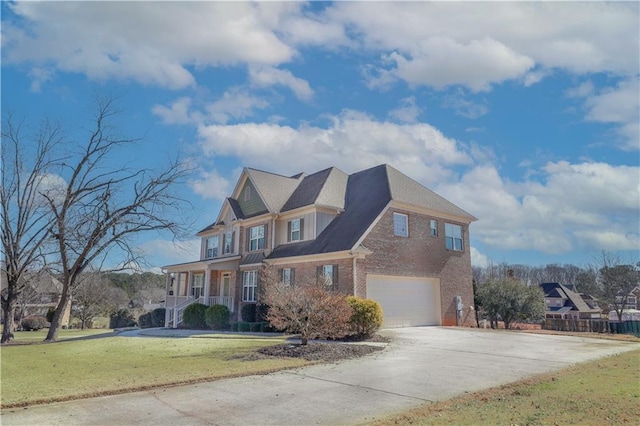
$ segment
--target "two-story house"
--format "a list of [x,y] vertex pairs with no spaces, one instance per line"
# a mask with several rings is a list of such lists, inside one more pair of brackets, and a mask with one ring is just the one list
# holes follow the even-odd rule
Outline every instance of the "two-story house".
[[225,200],[215,221],[197,234],[202,240],[200,259],[194,262],[167,266],[166,327],[178,327],[184,307],[197,301],[206,305],[224,304],[232,311],[232,318],[239,319],[240,309],[245,304],[258,302],[263,269],[276,270],[280,280],[295,285],[296,279],[307,279],[311,276],[320,277],[335,291],[377,300],[383,307],[385,327],[420,325],[453,325],[472,322],[469,313],[473,298],[469,243],[469,225],[475,217],[388,165],[381,165],[349,175],[334,167],[308,175],[300,174],[288,177],[248,168],[244,169],[231,196]]
[[543,291],[546,310],[546,318],[557,319],[596,319],[601,317],[602,309],[593,304],[591,305],[585,301],[581,295],[575,291],[575,286],[568,284],[565,285],[557,283],[541,283],[540,285]]

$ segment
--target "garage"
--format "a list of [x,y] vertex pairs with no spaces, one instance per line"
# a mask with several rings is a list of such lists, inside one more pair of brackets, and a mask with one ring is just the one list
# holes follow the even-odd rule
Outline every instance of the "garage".
[[375,300],[382,306],[384,317],[383,327],[387,328],[428,325],[441,325],[440,281],[438,278],[367,275],[367,298]]

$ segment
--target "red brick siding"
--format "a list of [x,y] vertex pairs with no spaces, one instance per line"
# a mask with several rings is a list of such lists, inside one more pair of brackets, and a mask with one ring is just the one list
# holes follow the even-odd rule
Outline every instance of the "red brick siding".
[[[461,295],[464,306],[463,318],[467,318],[464,324],[473,325],[473,315],[467,315],[469,308],[473,303],[472,278],[469,248],[468,225],[399,209],[389,209],[363,241],[363,246],[372,251],[363,264],[366,274],[373,274],[440,278],[441,308],[443,325],[457,325],[456,315],[455,296]],[[463,227],[464,248],[463,252],[447,250],[445,244],[444,222],[457,224]],[[395,236],[393,232],[393,212],[403,213],[408,216],[409,237]],[[435,238],[430,235],[430,219],[437,219],[438,234]],[[358,275],[362,275],[359,267]]]
[[338,281],[336,290],[342,293],[351,295],[353,292],[353,259],[348,259],[317,261],[301,263],[281,264],[273,266],[276,271],[280,269],[287,268],[295,269],[295,279],[294,283],[303,280],[317,280],[317,268],[327,264],[338,265]]

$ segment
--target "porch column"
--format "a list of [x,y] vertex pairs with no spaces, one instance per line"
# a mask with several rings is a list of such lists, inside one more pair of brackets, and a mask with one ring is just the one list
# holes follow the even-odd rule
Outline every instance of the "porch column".
[[208,266],[205,270],[204,281],[203,286],[204,284],[204,293],[205,303],[203,304],[209,305],[210,289],[210,274],[211,272]]

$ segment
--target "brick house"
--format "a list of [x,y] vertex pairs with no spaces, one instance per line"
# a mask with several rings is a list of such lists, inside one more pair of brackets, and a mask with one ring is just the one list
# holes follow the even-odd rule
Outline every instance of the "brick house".
[[231,196],[225,200],[215,221],[197,234],[202,240],[200,259],[194,262],[167,266],[166,327],[178,327],[184,307],[197,301],[206,305],[221,304],[228,306],[234,319],[239,319],[242,305],[258,302],[264,267],[277,272],[278,279],[294,285],[297,279],[320,277],[336,291],[376,300],[383,306],[385,327],[472,324],[470,310],[473,303],[472,278],[469,247],[469,225],[476,218],[388,165],[380,165],[349,175],[334,167],[308,175],[300,174],[288,177],[249,168],[244,169]]

